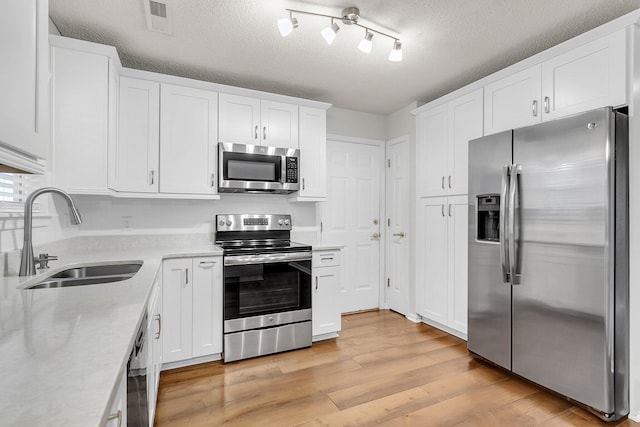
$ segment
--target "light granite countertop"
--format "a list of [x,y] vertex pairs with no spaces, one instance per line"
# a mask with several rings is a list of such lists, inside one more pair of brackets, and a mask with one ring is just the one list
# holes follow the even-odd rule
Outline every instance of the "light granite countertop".
[[[155,279],[159,273],[162,260],[168,258],[223,255],[221,249],[214,245],[208,235],[172,236],[80,237],[50,245],[42,249],[59,256],[46,272],[30,277],[17,277],[15,273],[17,256],[10,254],[7,258],[8,272],[0,281],[0,426],[48,426],[83,427],[100,426],[105,422],[116,385],[125,369],[136,331],[142,320]],[[23,288],[65,268],[98,263],[117,263],[123,261],[142,261],[143,265],[135,276],[125,281],[95,285],[65,288],[28,290]]]

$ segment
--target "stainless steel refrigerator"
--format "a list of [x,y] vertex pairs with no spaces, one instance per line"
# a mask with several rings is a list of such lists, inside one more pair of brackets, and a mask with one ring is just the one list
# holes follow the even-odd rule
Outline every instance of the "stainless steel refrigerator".
[[628,266],[627,233],[627,116],[608,107],[569,117],[469,141],[468,349],[472,353],[584,405],[607,421],[628,414]]

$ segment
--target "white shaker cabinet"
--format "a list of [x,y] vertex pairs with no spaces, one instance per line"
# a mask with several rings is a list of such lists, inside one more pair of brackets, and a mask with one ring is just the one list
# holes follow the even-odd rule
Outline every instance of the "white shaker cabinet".
[[300,189],[297,194],[298,200],[304,200],[319,201],[326,200],[327,193],[326,158],[326,110],[301,106],[299,109],[299,138],[300,154],[299,179]]
[[198,357],[215,355],[222,352],[222,257],[206,257],[171,259],[163,261],[163,293],[162,316],[163,338],[163,363],[182,362]]
[[626,99],[626,33],[623,29],[542,63],[542,116],[543,120],[565,116],[606,106],[618,106],[627,104]]
[[10,147],[9,151],[2,149],[0,153],[1,163],[29,171],[36,171],[39,166],[29,164],[36,158],[47,158],[49,146],[49,58],[48,31],[48,0],[7,0],[2,3],[2,13],[0,13],[0,50],[2,54],[2,76],[0,83],[0,146]]
[[161,274],[154,283],[152,293],[148,306],[147,333],[147,351],[148,359],[147,382],[147,396],[149,407],[149,427],[153,427],[153,422],[155,413],[159,383],[159,378],[162,365],[162,295]]
[[161,84],[159,188],[160,193],[191,194],[199,194],[204,195],[217,193],[216,179],[218,100],[218,93],[209,91],[167,84]]
[[468,146],[468,141],[483,136],[483,92],[481,88],[421,114],[416,119],[416,137],[417,145],[416,170],[418,182],[417,191],[419,197],[460,194],[466,194],[467,190]]
[[218,115],[219,131],[218,141],[255,145],[298,148],[298,105],[262,100],[255,98],[229,94],[219,93],[219,111]]
[[125,366],[125,371],[121,376],[116,386],[116,393],[110,405],[106,420],[103,424],[104,427],[118,427],[127,426],[127,372]]
[[193,258],[193,344],[192,357],[206,356],[222,352],[223,293],[222,286],[222,257]]
[[484,87],[484,130],[486,135],[506,130],[532,125],[540,122],[541,118],[540,93],[541,77],[539,64],[490,84]]
[[53,46],[51,50],[51,64],[53,73],[52,88],[53,121],[52,132],[52,177],[53,185],[72,193],[102,194],[107,192],[107,148],[110,129],[109,111],[115,100],[110,98],[112,77],[109,58],[105,56]]
[[119,83],[119,104],[118,137],[115,143],[115,163],[109,166],[115,168],[114,175],[113,189],[119,191],[145,193],[158,193],[159,137],[160,126],[159,121],[160,96],[159,83],[122,76]]
[[574,49],[531,67],[485,86],[485,134],[491,134],[505,130],[532,125],[540,122],[606,106],[619,106],[627,104],[626,95],[627,72],[626,59],[626,34],[624,29]]
[[341,249],[335,249],[333,250],[314,250],[312,257],[312,331],[313,341],[337,337],[337,332],[341,330],[341,313],[339,304],[342,275],[341,272]]
[[448,328],[450,332],[465,336],[467,329],[466,313],[467,309],[467,241],[468,217],[466,196],[454,196],[450,197],[432,197],[421,199],[418,206],[416,236],[416,311],[426,320]]

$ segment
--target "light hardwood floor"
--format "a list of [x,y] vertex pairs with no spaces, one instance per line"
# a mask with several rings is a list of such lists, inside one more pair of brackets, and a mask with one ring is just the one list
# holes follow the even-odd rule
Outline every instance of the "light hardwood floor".
[[376,311],[343,316],[343,328],[339,339],[316,343],[310,348],[226,364],[214,362],[162,373],[155,426],[259,426],[263,427],[312,426],[527,426],[532,425],[555,426],[640,426],[628,420],[602,424],[597,418],[560,397],[469,356],[464,341],[423,324],[414,324],[398,314],[388,311]]

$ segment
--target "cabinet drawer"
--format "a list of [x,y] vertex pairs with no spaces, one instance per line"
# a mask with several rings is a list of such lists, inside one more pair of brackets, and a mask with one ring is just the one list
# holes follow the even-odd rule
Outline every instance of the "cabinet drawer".
[[326,267],[333,266],[337,266],[341,264],[341,250],[328,250],[326,251],[314,251],[312,257],[312,264],[313,268]]

